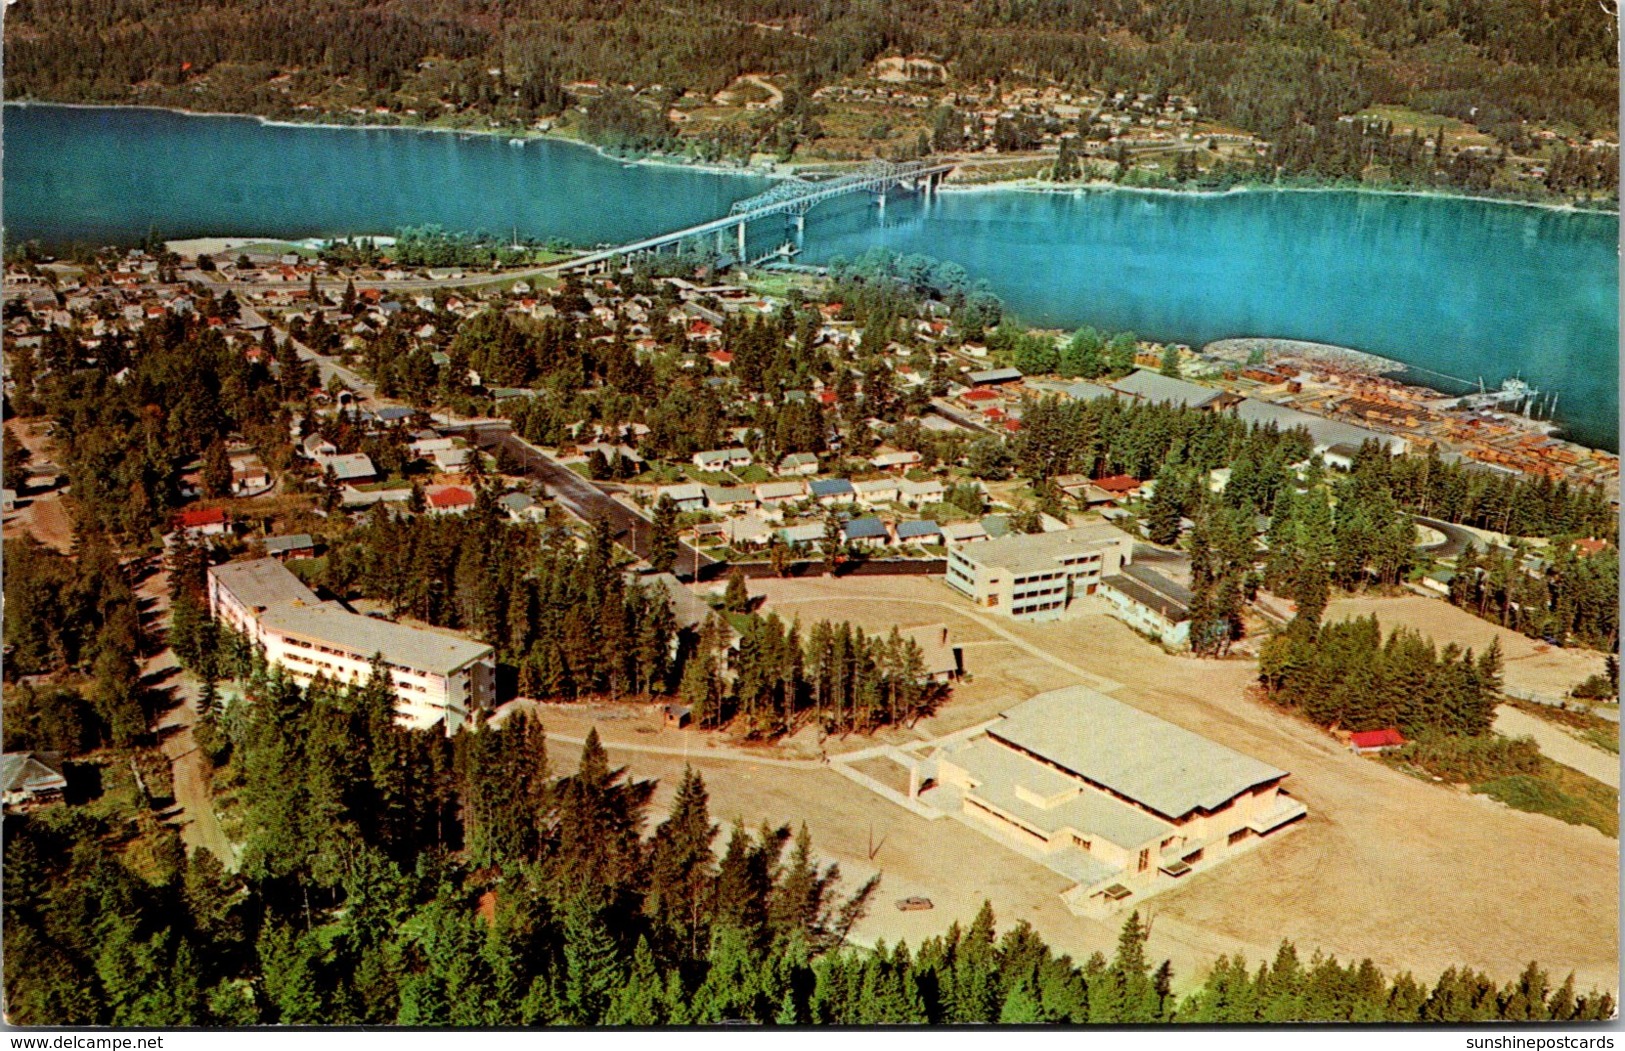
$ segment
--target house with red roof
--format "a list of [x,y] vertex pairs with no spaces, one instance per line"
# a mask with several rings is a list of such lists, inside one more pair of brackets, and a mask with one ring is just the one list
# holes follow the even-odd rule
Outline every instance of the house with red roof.
[[1356,732],[1349,735],[1349,748],[1358,755],[1374,754],[1404,747],[1408,742],[1398,730],[1392,727],[1376,730]]
[[464,514],[473,507],[475,502],[475,495],[467,489],[459,486],[446,486],[427,493],[427,506],[430,514]]
[[229,531],[230,525],[228,517],[222,508],[182,511],[174,520],[176,531],[185,533],[192,537],[219,535]]
[[1123,497],[1136,495],[1144,484],[1139,480],[1127,475],[1118,474],[1094,480],[1093,485],[1097,488],[1115,497]]

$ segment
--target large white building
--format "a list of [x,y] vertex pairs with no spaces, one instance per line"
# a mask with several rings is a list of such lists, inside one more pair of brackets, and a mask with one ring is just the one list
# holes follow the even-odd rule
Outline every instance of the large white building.
[[945,581],[979,606],[1017,619],[1044,620],[1060,617],[1075,597],[1094,594],[1103,577],[1115,575],[1132,560],[1132,538],[1114,526],[1102,523],[1037,534],[1017,534],[979,543],[954,545],[949,549]]
[[398,718],[405,726],[423,730],[442,723],[448,734],[456,731],[475,708],[488,709],[494,701],[494,660],[491,646],[444,632],[421,629],[352,613],[336,603],[324,603],[275,558],[213,566],[208,572],[208,594],[211,612],[217,619],[255,642],[269,662],[282,667],[303,687],[321,676],[340,685],[367,681],[375,657],[381,659],[392,680],[397,697]]
[[927,805],[961,815],[1011,847],[1029,855],[1076,882],[1062,897],[1076,912],[1089,913],[1115,910],[1242,850],[1304,817],[1307,809],[1280,789],[1287,773],[1089,689],[1074,687],[1045,693],[1007,711],[982,734],[941,750],[927,760],[918,783],[928,784],[918,798]]

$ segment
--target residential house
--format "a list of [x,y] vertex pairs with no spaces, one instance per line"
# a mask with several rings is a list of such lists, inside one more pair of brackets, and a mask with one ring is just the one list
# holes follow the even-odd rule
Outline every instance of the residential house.
[[843,523],[842,529],[844,542],[855,546],[872,548],[890,546],[891,538],[883,521],[876,517],[871,516],[851,520]]
[[724,523],[725,535],[728,544],[733,547],[754,547],[768,544],[773,535],[773,529],[768,520],[754,510],[729,519]]
[[950,522],[942,526],[943,539],[950,544],[962,544],[986,541],[989,539],[987,531],[981,522]]
[[807,492],[805,484],[797,479],[759,484],[755,488],[755,494],[760,505],[765,509],[780,508],[784,505],[796,502],[804,498]]
[[919,464],[922,458],[920,453],[916,451],[892,451],[879,454],[870,459],[871,464],[876,468],[882,470],[895,470],[900,471]]
[[939,544],[943,542],[942,528],[937,522],[930,520],[907,520],[896,523],[896,539],[899,544]]
[[699,483],[686,483],[658,487],[654,494],[656,505],[662,498],[671,500],[679,512],[699,510],[705,507],[705,487]]
[[755,493],[750,487],[704,486],[704,493],[707,507],[712,510],[727,513],[756,508],[757,498]]
[[852,483],[849,479],[836,478],[832,479],[814,479],[809,484],[810,495],[819,503],[826,506],[855,502],[855,491]]
[[882,506],[899,499],[898,485],[894,479],[883,478],[853,483],[854,494],[859,502],[870,507]]
[[945,498],[946,490],[942,482],[934,478],[916,482],[905,478],[897,482],[898,499],[908,506],[916,508],[941,501]]
[[700,469],[710,471],[722,471],[749,466],[754,460],[749,450],[743,447],[733,447],[725,449],[696,452],[692,459],[694,466]]
[[60,800],[67,786],[60,753],[50,752],[15,752],[0,754],[0,801],[8,809],[23,809],[46,805]]
[[313,557],[315,553],[315,543],[311,534],[296,534],[292,535],[268,537],[263,541],[263,547],[267,556],[282,561],[297,558],[306,558]]
[[825,526],[818,522],[810,522],[782,528],[778,531],[779,539],[791,547],[799,547],[807,549],[816,549],[822,544],[825,534]]
[[230,524],[227,514],[223,509],[194,509],[181,512],[174,519],[175,531],[185,533],[193,538],[220,535],[230,532]]
[[376,480],[378,476],[375,466],[366,454],[358,452],[347,454],[341,454],[324,457],[318,460],[324,472],[331,470],[338,483],[350,485],[364,484]]
[[442,486],[430,490],[427,495],[427,511],[431,514],[462,514],[472,509],[475,503],[475,495],[467,489],[459,486]]
[[545,505],[529,494],[520,492],[509,492],[499,498],[497,503],[512,522],[519,523],[542,521],[546,516]]
[[786,456],[781,460],[777,468],[776,473],[782,476],[808,476],[817,474],[819,467],[818,457],[812,453],[795,453]]
[[303,440],[300,447],[303,453],[307,458],[319,461],[326,457],[338,454],[337,446],[317,433],[313,433]]

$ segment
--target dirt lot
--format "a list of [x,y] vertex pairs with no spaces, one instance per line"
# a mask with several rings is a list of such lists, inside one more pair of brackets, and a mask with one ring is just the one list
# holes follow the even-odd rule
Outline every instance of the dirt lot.
[[[57,491],[20,494],[17,509],[3,520],[4,531],[25,530],[43,545],[64,553],[71,552],[74,541],[73,525]],[[32,454],[30,462],[36,464],[54,460],[53,443],[46,433],[47,421],[36,418],[6,420],[5,425]],[[6,479],[7,486],[17,489],[22,479]]]
[[1412,595],[1393,598],[1345,598],[1330,602],[1325,619],[1329,621],[1376,614],[1385,632],[1400,625],[1416,628],[1432,638],[1441,646],[1453,641],[1481,652],[1495,639],[1499,638],[1505,661],[1504,681],[1509,688],[1560,698],[1577,682],[1604,670],[1604,656],[1594,651],[1574,648],[1558,648],[1496,625],[1438,599]]
[[[1152,952],[1171,959],[1188,982],[1201,963],[1237,950],[1255,959],[1272,954],[1282,937],[1346,958],[1370,957],[1383,968],[1408,968],[1429,979],[1449,964],[1471,964],[1507,981],[1533,957],[1560,975],[1573,968],[1582,983],[1616,987],[1617,842],[1598,833],[1424,782],[1346,753],[1320,731],[1271,710],[1248,694],[1255,668],[1246,662],[1204,662],[1166,655],[1114,620],[1093,613],[1050,625],[995,624],[998,633],[933,579],[761,581],[770,608],[812,619],[846,616],[867,627],[948,621],[961,642],[974,680],[937,716],[914,731],[933,736],[981,721],[1014,701],[1081,678],[1138,707],[1293,773],[1286,786],[1311,809],[1303,825],[1154,899]],[[813,764],[706,757],[701,735],[653,729],[648,720],[569,718],[557,711],[546,714],[549,730],[581,733],[595,720],[617,760],[664,783],[656,806],[664,808],[684,756],[614,750],[614,741],[650,749],[692,737],[689,760],[705,772],[717,820],[807,822],[819,848],[857,879],[878,868],[886,873],[880,904],[858,932],[866,938],[918,938],[970,917],[985,896],[1004,921],[1026,917],[1056,946],[1075,954],[1112,949],[1115,927],[1071,916],[1056,898],[1065,881],[951,820],[928,822]],[[900,914],[889,903],[911,893],[934,899],[932,912]],[[574,747],[554,747],[560,767],[574,762]]]

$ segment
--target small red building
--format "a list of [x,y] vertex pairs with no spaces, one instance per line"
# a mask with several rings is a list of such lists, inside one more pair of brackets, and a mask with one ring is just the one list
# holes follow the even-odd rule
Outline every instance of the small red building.
[[1350,734],[1349,743],[1351,750],[1360,755],[1377,753],[1402,747],[1408,743],[1401,733],[1396,728],[1385,728],[1379,730],[1363,731]]

